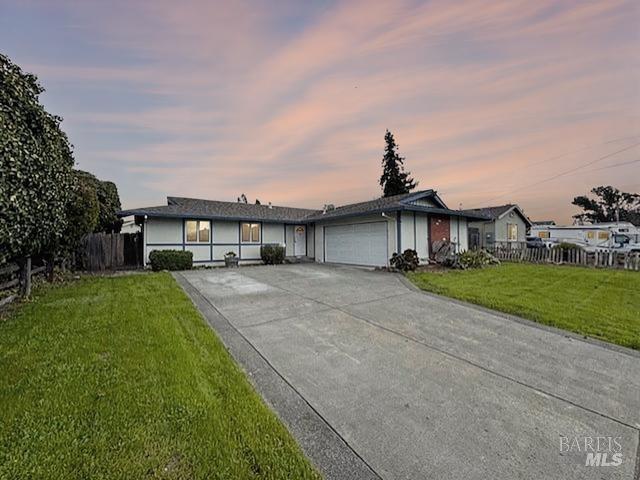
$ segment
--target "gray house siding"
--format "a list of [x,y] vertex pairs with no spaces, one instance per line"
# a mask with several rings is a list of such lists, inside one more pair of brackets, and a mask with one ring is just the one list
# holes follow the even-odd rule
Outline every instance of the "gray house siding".
[[457,252],[467,251],[468,247],[468,228],[467,219],[462,217],[455,217],[451,216],[450,219],[450,239],[453,243]]
[[424,259],[428,258],[429,232],[428,224],[429,220],[428,214],[417,212],[406,211],[402,212],[400,228],[400,244],[398,249],[400,253],[408,249],[415,249],[419,258]]
[[495,238],[496,242],[508,242],[508,224],[517,224],[517,242],[526,242],[526,224],[519,215],[514,212],[510,212],[502,218],[495,221]]
[[508,224],[517,224],[517,240],[512,242],[525,242],[527,225],[520,215],[513,211],[506,214],[503,218],[499,218],[493,221],[473,222],[469,222],[469,228],[477,228],[479,232],[480,243],[480,247],[485,248],[492,248],[496,242],[501,243],[509,243],[508,238]]
[[185,222],[191,219],[185,218],[162,218],[150,217],[145,220],[143,232],[144,244],[144,258],[145,266],[148,261],[149,253],[154,250],[179,250],[192,251],[194,264],[214,265],[223,263],[225,254],[231,251],[237,255],[242,263],[260,262],[260,246],[264,244],[283,244],[285,240],[285,224],[281,223],[251,222],[260,224],[260,242],[250,243],[241,241],[241,221],[229,221],[211,220],[209,242],[186,242]]
[[475,222],[469,222],[468,226],[470,230],[471,229],[477,229],[479,233],[479,238],[480,244],[478,245],[482,248],[488,248],[493,246],[495,242],[495,229],[493,221],[487,221],[479,222]]
[[307,253],[307,257],[311,258],[315,258],[315,225],[310,223],[307,227],[306,231]]

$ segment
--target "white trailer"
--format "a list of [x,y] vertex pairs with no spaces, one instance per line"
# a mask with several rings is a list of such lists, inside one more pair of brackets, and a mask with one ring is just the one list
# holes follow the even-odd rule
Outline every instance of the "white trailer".
[[629,222],[612,222],[596,224],[564,226],[546,225],[535,225],[531,227],[530,236],[541,238],[550,246],[557,243],[564,242],[574,243],[589,251],[603,251],[640,252],[640,229]]

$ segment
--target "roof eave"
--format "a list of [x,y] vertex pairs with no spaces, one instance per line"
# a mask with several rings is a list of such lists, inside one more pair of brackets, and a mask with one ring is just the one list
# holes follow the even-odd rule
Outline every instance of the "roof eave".
[[308,217],[306,220],[310,222],[320,222],[324,220],[328,220],[327,221],[336,219],[356,217],[396,211],[399,211],[403,209],[402,206],[392,206],[388,207],[380,208],[360,212],[356,212],[333,215],[326,216],[321,214],[313,217]]
[[454,210],[449,209],[445,208],[429,207],[412,204],[410,205],[403,205],[402,210],[411,211],[421,212],[426,213],[433,213],[453,216],[462,217],[470,219],[476,219],[485,221],[490,219],[484,216],[465,213],[464,211]]
[[237,221],[269,223],[298,224],[304,224],[309,222],[305,219],[270,219],[254,216],[227,216],[196,214],[189,214],[165,212],[156,212],[141,210],[128,210],[117,212],[117,216],[120,218],[133,215],[140,216],[145,216],[149,218],[175,218],[201,220]]

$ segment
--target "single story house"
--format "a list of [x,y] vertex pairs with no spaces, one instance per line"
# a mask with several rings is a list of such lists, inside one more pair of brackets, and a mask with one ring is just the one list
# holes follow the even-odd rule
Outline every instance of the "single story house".
[[519,206],[515,204],[504,205],[464,210],[465,214],[478,216],[486,218],[483,220],[478,220],[470,221],[468,226],[469,232],[469,248],[492,248],[497,245],[506,246],[521,247],[525,245],[527,232],[531,227],[532,223]]
[[286,257],[306,257],[315,261],[370,266],[385,266],[394,252],[415,249],[421,259],[430,257],[432,240],[451,240],[459,251],[468,249],[467,222],[483,218],[477,215],[449,209],[433,189],[416,192],[320,210],[175,197],[168,197],[166,205],[119,211],[121,217],[134,216],[136,223],[142,226],[145,265],[152,250],[175,249],[192,251],[195,264],[213,265],[222,263],[227,252],[233,251],[242,263],[260,261],[260,246],[266,244],[284,245]]

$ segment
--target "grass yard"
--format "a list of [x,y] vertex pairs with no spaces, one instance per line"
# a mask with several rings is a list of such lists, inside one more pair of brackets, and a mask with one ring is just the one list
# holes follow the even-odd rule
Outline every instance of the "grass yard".
[[497,310],[521,316],[537,322],[640,350],[640,274],[636,272],[561,266],[505,263],[499,266],[475,270],[461,271],[411,273],[407,276],[421,289],[482,305]]
[[257,395],[220,342],[169,273],[84,279],[71,285],[48,289],[0,323],[0,478],[92,479],[191,478],[249,479],[254,478],[320,478],[283,425]]

